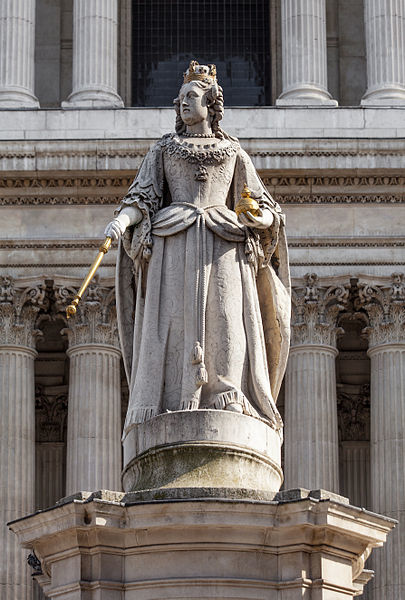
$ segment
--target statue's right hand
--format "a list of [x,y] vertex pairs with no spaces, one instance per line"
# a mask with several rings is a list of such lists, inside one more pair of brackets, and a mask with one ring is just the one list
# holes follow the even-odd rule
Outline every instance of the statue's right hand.
[[104,234],[106,236],[110,237],[115,241],[119,239],[124,233],[126,229],[126,227],[121,221],[119,218],[115,218],[109,223],[105,229]]

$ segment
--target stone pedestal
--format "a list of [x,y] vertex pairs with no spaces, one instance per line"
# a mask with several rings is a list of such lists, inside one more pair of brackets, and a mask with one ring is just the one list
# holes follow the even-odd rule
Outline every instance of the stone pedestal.
[[34,53],[35,31],[35,0],[11,1],[3,0],[0,4],[0,108],[35,108],[40,106],[34,94]]
[[337,102],[333,100],[327,89],[327,65],[325,0],[291,0],[287,2],[281,2],[282,36],[282,73],[283,89],[282,93],[277,101],[277,105],[325,105],[336,106]]
[[73,90],[67,101],[61,105],[67,108],[72,107],[123,107],[123,102],[117,92],[118,54],[117,32],[118,26],[118,5],[117,0],[74,0],[73,19]]
[[206,599],[210,598],[255,600],[348,600],[361,592],[372,573],[364,570],[364,562],[373,548],[382,544],[395,522],[391,520],[348,505],[345,499],[320,491],[293,490],[277,494],[272,502],[234,501],[215,499],[137,503],[132,493],[101,492],[91,495],[82,494],[67,503],[12,523],[10,527],[25,548],[32,548],[41,561],[43,574],[36,577],[50,600],[129,600]]
[[367,58],[367,72],[368,88],[362,100],[362,105],[405,105],[405,5],[402,1],[384,0],[365,0],[365,23]]
[[138,496],[146,499],[165,498],[190,498],[195,496],[252,497],[269,497],[279,490],[282,482],[281,459],[281,436],[263,421],[237,413],[218,410],[198,410],[194,411],[179,411],[160,415],[142,424],[132,426],[124,439],[124,458],[123,487],[125,491],[137,492]]

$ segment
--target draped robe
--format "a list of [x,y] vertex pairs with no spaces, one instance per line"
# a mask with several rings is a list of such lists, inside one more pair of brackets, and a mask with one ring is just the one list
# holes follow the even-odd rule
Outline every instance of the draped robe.
[[[204,408],[225,409],[231,404],[238,404],[242,413],[264,419],[278,430],[283,426],[275,404],[288,357],[290,314],[290,286],[284,217],[279,207],[264,187],[249,158],[235,139],[207,139],[207,144],[195,145],[173,133],[161,139],[148,153],[137,176],[117,211],[126,206],[137,205],[143,217],[140,223],[127,229],[120,244],[117,268],[117,308],[119,331],[130,394],[124,433],[135,423],[143,422],[163,412]],[[265,230],[246,228],[238,220],[234,209],[246,183],[260,206],[271,211],[274,217],[272,226]]]

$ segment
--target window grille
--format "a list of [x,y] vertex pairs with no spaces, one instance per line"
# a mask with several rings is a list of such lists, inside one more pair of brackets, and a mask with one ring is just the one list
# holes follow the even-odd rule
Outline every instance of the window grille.
[[226,106],[257,106],[270,104],[271,85],[270,44],[270,0],[133,0],[132,41],[133,62],[132,85],[133,106],[170,106],[177,93],[182,80],[182,74],[188,66],[190,60],[194,59],[203,64],[213,63],[217,65],[218,79],[224,90]]

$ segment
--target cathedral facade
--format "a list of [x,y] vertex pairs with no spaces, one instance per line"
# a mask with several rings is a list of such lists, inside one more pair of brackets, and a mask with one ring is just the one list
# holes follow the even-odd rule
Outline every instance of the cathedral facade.
[[284,420],[284,488],[324,489],[348,497],[349,503],[399,520],[384,549],[374,551],[370,567],[376,572],[363,597],[374,600],[405,600],[405,362],[405,168],[405,4],[399,0],[107,0],[18,0],[0,5],[0,258],[0,496],[2,560],[0,564],[0,596],[6,600],[42,598],[37,584],[33,584],[26,556],[5,523],[48,506],[80,490],[121,490],[121,434],[128,393],[117,336],[114,288],[115,247],[105,257],[75,319],[66,320],[65,309],[79,287],[103,240],[103,231],[153,142],[174,129],[175,113],[171,104],[190,59],[215,63],[227,106],[222,127],[241,141],[271,194],[286,214],[293,293],[292,342],[287,371],[278,404]]

